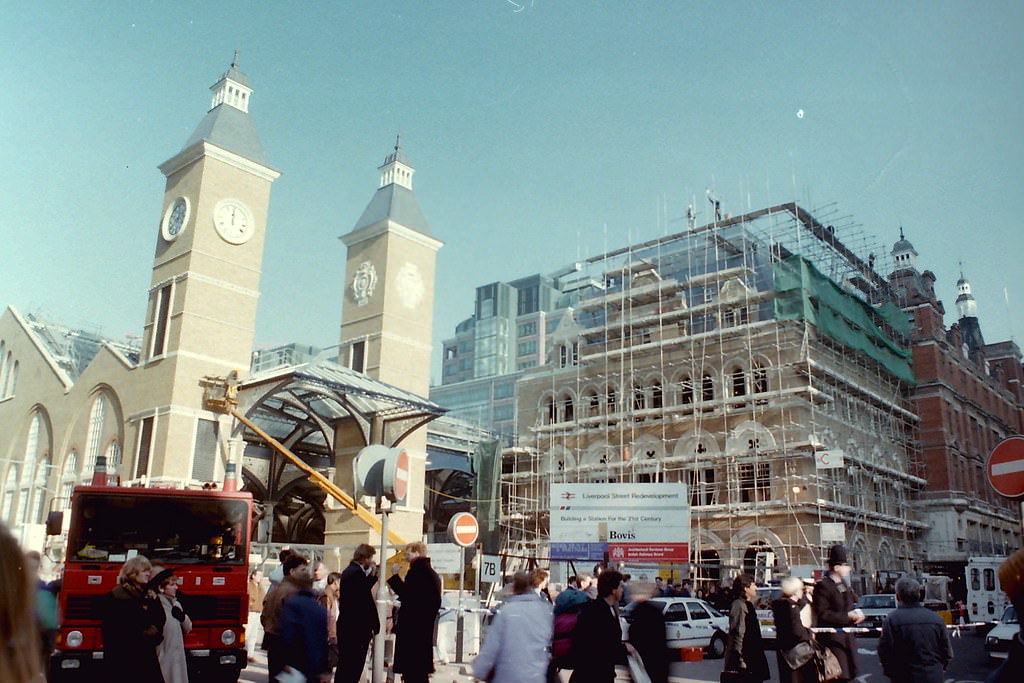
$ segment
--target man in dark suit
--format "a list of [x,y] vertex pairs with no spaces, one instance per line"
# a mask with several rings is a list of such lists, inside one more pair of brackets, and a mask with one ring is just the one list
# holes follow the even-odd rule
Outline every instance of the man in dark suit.
[[427,683],[433,670],[433,637],[435,625],[441,603],[441,579],[432,568],[425,544],[421,542],[412,542],[405,547],[410,566],[403,581],[397,573],[397,566],[393,568],[393,574],[388,580],[388,585],[398,594],[400,605],[394,630],[396,637],[394,672],[401,673],[403,683]]
[[376,603],[372,591],[375,582],[374,561],[375,549],[367,544],[360,544],[354,552],[351,562],[341,575],[340,582],[339,611],[337,627],[339,662],[335,675],[335,683],[358,683],[364,668],[368,647],[373,635],[379,632],[380,626]]
[[612,683],[615,679],[615,666],[626,661],[627,652],[636,654],[633,645],[622,642],[622,632],[619,622],[617,608],[623,592],[621,573],[611,570],[600,573],[597,583],[597,598],[584,605],[580,613],[572,638],[572,659],[575,667],[569,683]]
[[[857,625],[866,617],[854,607],[858,599],[852,588],[845,583],[851,572],[845,547],[841,545],[834,545],[829,549],[828,570],[815,586],[813,594],[812,606],[818,627],[834,627],[839,628]],[[836,679],[836,683],[843,683],[857,677],[856,640],[853,633],[820,633],[817,637],[818,642],[834,653],[842,668],[841,679]]]

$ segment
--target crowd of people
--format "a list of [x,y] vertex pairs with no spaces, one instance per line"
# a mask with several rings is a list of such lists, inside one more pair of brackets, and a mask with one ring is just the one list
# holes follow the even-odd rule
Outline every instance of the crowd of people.
[[[670,670],[662,607],[648,601],[657,596],[701,596],[729,615],[722,681],[751,683],[772,677],[755,607],[757,588],[750,574],[736,575],[731,587],[693,593],[688,583],[637,582],[617,571],[595,567],[595,573],[578,573],[565,589],[552,596],[547,570],[520,571],[511,577],[504,601],[488,629],[472,668],[475,678],[496,683],[555,683],[564,669],[571,670],[570,683],[612,683],[617,665],[628,664],[635,680],[667,683]],[[363,679],[370,642],[382,627],[375,598],[379,577],[373,546],[359,545],[344,572],[328,572],[326,565],[285,549],[269,578],[269,591],[260,570],[250,573],[246,646],[251,660],[257,646],[267,650],[269,680],[356,683]],[[817,581],[788,576],[780,581],[781,596],[770,603],[776,631],[775,656],[780,683],[850,682],[859,676],[855,635],[847,629],[864,621],[849,579],[851,569],[844,546],[829,549],[827,568]],[[131,672],[133,680],[157,683],[188,683],[189,675],[184,643],[193,623],[177,597],[178,579],[172,569],[137,555],[122,564],[115,588],[104,597],[102,631],[105,661],[112,670]],[[0,680],[15,683],[41,683],[57,626],[56,586],[39,580],[39,554],[22,552],[12,534],[0,523]],[[902,683],[940,683],[953,655],[947,627],[939,615],[922,605],[923,586],[907,574],[894,585],[899,606],[883,624],[877,654],[887,678]],[[426,683],[434,671],[434,635],[442,594],[440,578],[432,567],[423,542],[406,545],[409,566],[403,577],[395,564],[386,582],[399,606],[391,628],[396,640],[393,667],[405,683]],[[1020,614],[1024,612],[1024,553],[1021,549],[1000,566],[999,581]],[[1024,642],[1018,634],[1004,663],[985,682],[1024,681]],[[632,602],[627,633],[620,626],[620,608]]]

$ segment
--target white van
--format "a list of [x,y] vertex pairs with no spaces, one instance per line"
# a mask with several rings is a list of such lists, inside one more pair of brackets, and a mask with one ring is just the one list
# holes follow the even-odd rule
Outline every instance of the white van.
[[995,556],[969,558],[965,571],[965,577],[967,585],[967,605],[970,621],[992,621],[997,619],[1011,603],[999,584],[998,575],[998,567],[1008,558]]

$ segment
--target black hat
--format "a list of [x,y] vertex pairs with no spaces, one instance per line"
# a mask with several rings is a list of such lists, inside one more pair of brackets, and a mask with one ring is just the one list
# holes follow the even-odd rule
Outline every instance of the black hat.
[[848,564],[847,553],[845,547],[840,544],[830,546],[828,557],[828,566],[844,565]]
[[153,590],[158,590],[163,582],[174,575],[173,569],[165,568],[152,577],[147,585],[147,587]]

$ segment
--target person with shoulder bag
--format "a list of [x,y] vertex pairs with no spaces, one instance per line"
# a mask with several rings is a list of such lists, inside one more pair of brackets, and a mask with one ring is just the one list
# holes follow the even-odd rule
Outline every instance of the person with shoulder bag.
[[776,653],[780,683],[818,683],[818,674],[815,661],[815,651],[812,631],[801,621],[801,612],[807,603],[804,593],[802,580],[796,577],[787,577],[781,581],[782,597],[773,601],[771,606],[776,630]]

